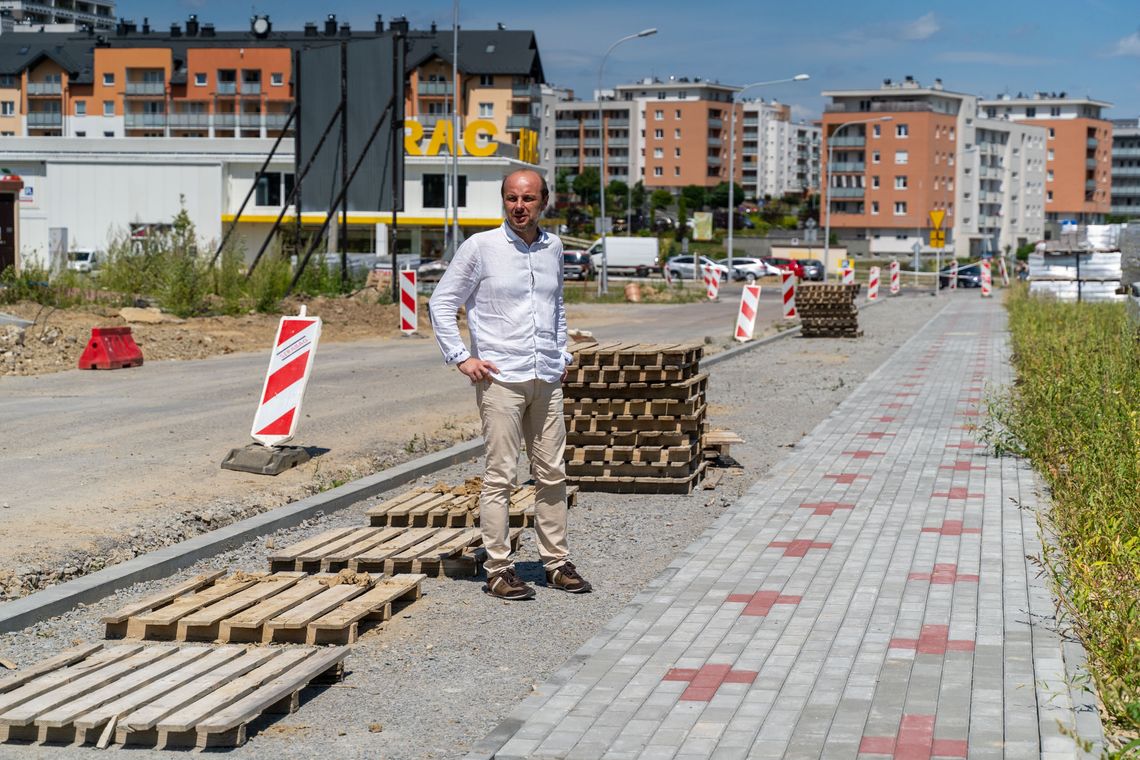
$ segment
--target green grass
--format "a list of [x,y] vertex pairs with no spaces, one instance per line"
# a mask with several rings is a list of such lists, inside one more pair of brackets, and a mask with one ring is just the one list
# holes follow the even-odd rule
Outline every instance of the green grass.
[[1052,578],[1068,620],[1088,652],[1089,669],[1105,708],[1107,730],[1118,735],[1117,757],[1140,749],[1135,737],[1140,733],[1140,346],[1135,326],[1129,324],[1123,305],[1062,303],[1028,297],[1025,286],[1016,286],[1007,299],[1017,382],[1010,396],[990,406],[1004,433],[998,446],[1024,454],[1044,477],[1051,491],[1052,509],[1041,521],[1046,537],[1043,567]]

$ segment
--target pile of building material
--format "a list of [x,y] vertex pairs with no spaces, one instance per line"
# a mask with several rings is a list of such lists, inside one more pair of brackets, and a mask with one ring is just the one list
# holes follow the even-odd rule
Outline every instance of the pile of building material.
[[701,438],[705,431],[707,374],[698,369],[704,351],[701,343],[669,344],[635,344],[611,342],[589,344],[574,348],[575,359],[563,388],[567,439],[565,459],[568,481],[583,490],[628,493],[689,493],[699,482],[706,466],[701,453]]
[[855,300],[861,288],[860,284],[845,285],[841,284],[815,284],[798,286],[795,295],[797,311],[801,321],[801,336],[806,337],[859,337],[863,334],[858,325],[858,310]]
[[[426,488],[414,488],[368,509],[366,513],[372,527],[473,527],[479,525],[479,497],[483,479],[475,477],[458,486],[450,486],[442,482]],[[534,484],[529,482],[513,489],[509,504],[509,525],[513,527],[528,527],[534,524],[536,494]],[[572,486],[567,489],[567,505],[572,508],[576,503],[578,489]]]
[[1069,225],[1064,227],[1059,240],[1043,241],[1029,257],[1030,294],[1051,297],[1066,301],[1117,301],[1127,298],[1122,284],[1121,228],[1125,225]]

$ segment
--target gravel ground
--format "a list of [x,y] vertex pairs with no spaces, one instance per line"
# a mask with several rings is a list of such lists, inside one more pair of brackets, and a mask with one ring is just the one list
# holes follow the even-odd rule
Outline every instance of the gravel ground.
[[[256,733],[246,745],[230,754],[236,758],[457,758],[486,734],[529,692],[548,677],[731,504],[947,302],[918,295],[889,301],[860,315],[865,336],[859,340],[790,338],[752,351],[711,368],[708,392],[711,425],[734,430],[746,440],[731,451],[744,470],[726,474],[714,490],[698,490],[688,497],[583,493],[571,515],[571,546],[576,564],[594,585],[593,594],[575,596],[540,587],[535,601],[511,604],[481,594],[482,580],[426,579],[422,599],[397,611],[391,620],[364,633],[349,659],[346,680],[319,693],[307,690],[301,710],[267,725],[255,724]],[[172,578],[130,587],[100,602],[0,638],[0,655],[23,667],[76,644],[102,638],[98,618],[133,600],[210,569],[264,570],[268,537],[202,562]],[[271,536],[274,547],[281,547],[331,528],[367,524],[363,514],[374,499]],[[89,758],[91,749],[0,745],[0,758]],[[518,568],[523,579],[536,584],[543,579],[532,531],[524,535]],[[456,484],[481,472],[477,462],[467,462],[424,479],[424,485],[442,480]],[[157,757],[160,753],[131,749],[131,758]]]

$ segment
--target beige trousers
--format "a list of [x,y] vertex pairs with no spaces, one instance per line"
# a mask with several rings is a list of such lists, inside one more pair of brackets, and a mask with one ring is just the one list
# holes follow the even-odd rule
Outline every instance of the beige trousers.
[[567,509],[564,458],[566,433],[563,411],[563,396],[560,384],[532,380],[518,383],[495,382],[477,384],[476,393],[486,451],[485,469],[480,500],[480,522],[484,546],[487,552],[485,571],[490,575],[512,565],[509,537],[509,498],[516,481],[519,454],[525,441],[536,488],[535,523],[540,555],[546,569],[551,570],[565,563],[568,557],[567,532]]

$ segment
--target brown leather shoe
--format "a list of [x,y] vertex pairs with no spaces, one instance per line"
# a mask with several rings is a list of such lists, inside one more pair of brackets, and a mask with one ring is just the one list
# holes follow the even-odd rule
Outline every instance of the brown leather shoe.
[[519,579],[514,567],[508,567],[489,576],[484,591],[491,595],[505,600],[516,601],[533,599],[535,595],[535,589]]
[[547,585],[551,587],[571,593],[581,593],[590,592],[592,588],[591,584],[582,577],[571,562],[567,562],[552,570],[546,571]]

